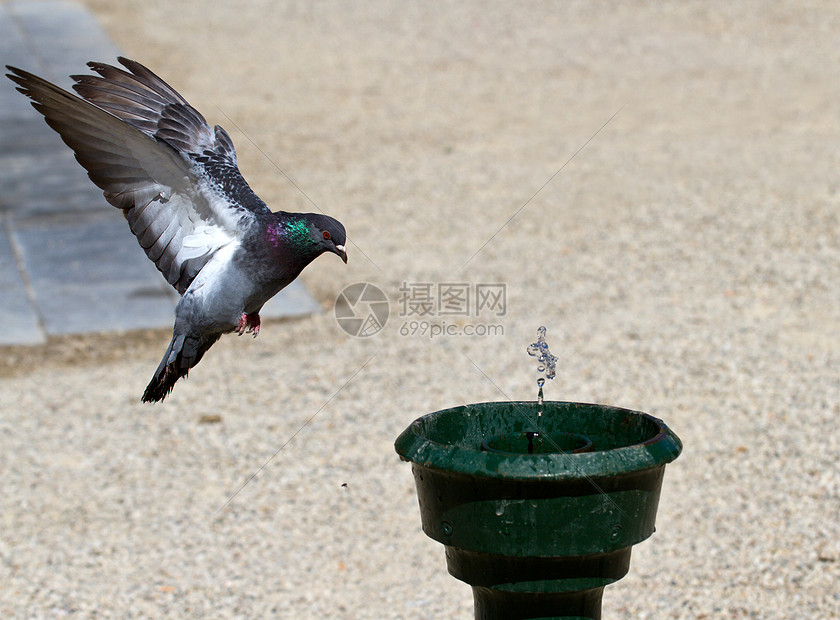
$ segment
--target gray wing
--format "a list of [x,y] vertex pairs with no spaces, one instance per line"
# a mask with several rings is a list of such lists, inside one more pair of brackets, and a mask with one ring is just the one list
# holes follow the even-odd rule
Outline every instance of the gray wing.
[[225,130],[217,125],[211,130],[204,117],[162,79],[138,62],[119,57],[119,61],[128,71],[102,63],[89,62],[88,66],[99,75],[74,75],[74,90],[86,100],[105,110],[150,136],[167,143],[192,161],[200,171],[200,176],[238,207],[258,213],[269,214],[269,210],[248,185],[238,170],[234,145]]
[[[130,74],[106,65],[92,65],[94,69],[106,71],[110,76],[77,78],[77,87],[89,100],[84,100],[30,73],[11,67],[9,77],[19,86],[18,90],[32,99],[34,108],[43,114],[47,122],[75,152],[76,158],[96,185],[102,189],[108,202],[122,210],[141,246],[170,284],[183,293],[201,269],[220,248],[240,241],[256,222],[257,214],[270,212],[240,177],[231,140],[220,127],[212,131],[198,112],[192,108],[172,89],[140,65],[126,61],[137,74]],[[253,199],[242,202],[236,200],[235,192]]]

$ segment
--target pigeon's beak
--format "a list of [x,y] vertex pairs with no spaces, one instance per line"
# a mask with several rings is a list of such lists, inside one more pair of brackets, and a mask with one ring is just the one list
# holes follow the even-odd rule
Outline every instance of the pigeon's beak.
[[344,245],[336,245],[335,248],[335,253],[342,259],[345,264],[348,262],[347,256]]

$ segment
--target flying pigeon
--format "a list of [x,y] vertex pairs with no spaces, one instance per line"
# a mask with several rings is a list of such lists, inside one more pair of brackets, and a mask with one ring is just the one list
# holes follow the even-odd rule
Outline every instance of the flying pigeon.
[[97,75],[72,75],[78,97],[29,72],[8,65],[9,77],[71,149],[110,204],[121,209],[144,252],[181,296],[176,308],[173,337],[141,400],[145,402],[162,401],[181,377],[185,377],[222,334],[260,333],[260,310],[267,301],[296,278],[307,265],[324,252],[333,252],[347,263],[345,228],[336,220],[323,214],[272,212],[244,180],[238,168],[234,146],[228,134],[217,124],[212,130],[202,115],[171,87],[140,63],[121,57],[117,60],[128,71],[95,61],[87,64]]

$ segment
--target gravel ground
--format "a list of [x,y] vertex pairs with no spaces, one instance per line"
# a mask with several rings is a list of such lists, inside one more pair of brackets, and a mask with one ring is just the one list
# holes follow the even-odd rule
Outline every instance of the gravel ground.
[[[524,350],[542,324],[562,364],[546,398],[598,402],[644,410],[666,420],[686,446],[667,471],[655,536],[635,548],[629,576],[605,590],[605,618],[832,618],[840,616],[840,480],[837,466],[840,344],[840,194],[840,12],[836,3],[743,2],[514,4],[510,3],[316,3],[86,0],[121,50],[157,71],[235,140],[244,174],[269,205],[288,210],[322,210],[343,220],[352,240],[348,267],[328,255],[301,276],[327,312],[309,319],[265,324],[259,339],[225,337],[162,406],[142,406],[138,400],[170,337],[165,331],[54,340],[43,348],[3,348],[0,369],[0,470],[3,480],[0,546],[0,612],[4,617],[343,618],[470,618],[470,588],[446,574],[442,547],[422,535],[410,468],[393,453],[393,439],[423,413],[462,403],[534,397],[535,366]],[[398,300],[403,283],[506,283],[505,316],[427,317],[435,325],[500,325],[504,335],[431,337],[416,335]],[[386,330],[366,340],[345,336],[330,313],[335,296],[346,285],[366,280],[384,289],[394,303]]]

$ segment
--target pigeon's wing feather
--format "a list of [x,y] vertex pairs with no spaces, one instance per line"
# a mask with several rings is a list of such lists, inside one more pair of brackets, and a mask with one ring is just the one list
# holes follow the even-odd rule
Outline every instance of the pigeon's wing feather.
[[102,63],[91,62],[87,65],[99,75],[80,75],[72,76],[75,81],[74,90],[85,99],[152,137],[165,142],[190,159],[200,170],[206,181],[216,186],[228,200],[242,208],[265,215],[271,212],[245,181],[238,169],[235,149],[229,135],[218,125],[211,129],[204,117],[162,79],[138,62],[121,57],[119,61],[128,71]]
[[[19,85],[18,90],[32,99],[34,107],[45,116],[47,122],[75,152],[77,159],[111,204],[121,209],[142,247],[170,284],[182,294],[200,270],[220,248],[230,243],[239,243],[255,223],[259,208],[250,209],[236,203],[224,188],[225,180],[219,181],[214,178],[212,168],[181,152],[177,147],[139,127],[28,72],[9,67],[11,79]],[[209,135],[194,118],[184,122],[183,128],[193,127],[192,141],[197,146],[205,146]],[[218,161],[235,169],[235,155],[232,164],[224,149],[203,155],[209,161]],[[155,96],[179,97],[171,89],[161,87],[153,94],[143,93],[146,101]],[[138,106],[145,116],[152,116],[147,105]]]
[[72,75],[76,83],[73,88],[80,96],[151,136],[164,140],[176,149],[185,153],[202,153],[215,148],[215,136],[202,115],[188,104],[177,92],[156,75],[139,63],[120,57],[119,60],[129,71],[98,62],[89,62],[88,66],[99,75]]

